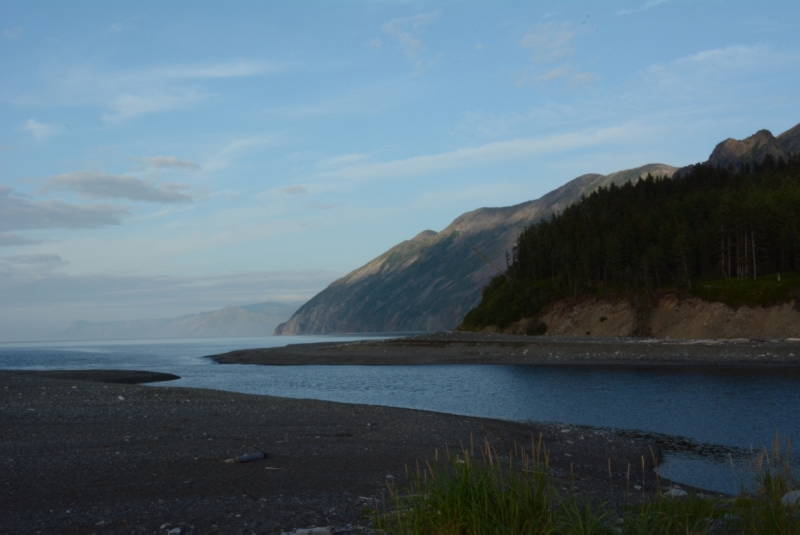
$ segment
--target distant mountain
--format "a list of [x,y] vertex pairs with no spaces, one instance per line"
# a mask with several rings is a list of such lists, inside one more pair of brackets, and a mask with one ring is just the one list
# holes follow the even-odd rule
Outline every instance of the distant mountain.
[[430,331],[454,328],[460,323],[464,315],[480,301],[482,289],[492,277],[504,271],[506,267],[505,255],[512,247],[520,231],[532,223],[559,211],[600,187],[635,181],[648,174],[655,176],[671,176],[676,168],[663,164],[649,164],[644,166],[607,175],[593,174],[582,175],[538,199],[508,207],[478,209],[461,215],[441,232],[427,230],[395,246],[373,260],[333,283],[305,304],[286,322],[276,328],[276,334],[301,334],[355,332]]
[[296,304],[266,302],[242,306],[232,306],[212,311],[164,319],[146,319],[122,321],[98,322],[76,321],[67,329],[55,336],[60,339],[96,340],[101,339],[189,338],[266,336],[271,335],[278,324],[288,318],[296,308]]

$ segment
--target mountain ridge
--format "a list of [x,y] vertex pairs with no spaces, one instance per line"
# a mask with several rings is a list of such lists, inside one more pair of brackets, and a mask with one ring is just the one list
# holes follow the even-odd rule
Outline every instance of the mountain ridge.
[[[677,168],[664,164],[647,164],[643,166],[607,174],[588,173],[577,177],[537,199],[505,207],[484,207],[461,214],[440,232],[426,231],[391,248],[371,261],[333,283],[298,309],[289,320],[276,328],[275,334],[319,334],[341,332],[435,331],[455,328],[466,313],[479,303],[482,290],[493,276],[504,272],[507,255],[521,230],[543,218],[558,212],[599,188],[633,182],[648,174],[655,176],[682,176],[695,166]],[[776,137],[768,130],[761,130],[742,140],[729,138],[717,144],[704,164],[735,169],[762,163],[766,158],[785,159],[800,152],[800,123]]]
[[455,328],[465,314],[479,301],[482,288],[494,276],[504,271],[506,252],[512,247],[518,233],[526,226],[563,208],[599,187],[631,181],[647,175],[671,175],[675,168],[664,164],[648,164],[644,166],[605,175],[593,173],[582,175],[537,199],[505,207],[484,207],[460,214],[442,231],[423,231],[411,239],[401,242],[369,262],[334,282],[295,312],[289,320],[276,328],[275,334],[319,334],[341,332],[431,331]]

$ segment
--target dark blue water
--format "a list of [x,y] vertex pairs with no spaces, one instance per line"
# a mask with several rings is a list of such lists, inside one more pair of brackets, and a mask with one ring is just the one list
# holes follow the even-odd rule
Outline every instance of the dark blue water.
[[[329,340],[324,337],[272,337],[247,339],[187,340],[140,342],[82,342],[39,344],[0,344],[0,368],[46,369],[87,368],[143,369],[173,373],[182,377],[179,381],[160,384],[220,389],[248,393],[405,407],[518,421],[545,421],[647,431],[689,437],[696,441],[756,450],[769,446],[776,433],[800,447],[800,374],[709,370],[676,371],[660,368],[608,368],[484,365],[382,366],[263,366],[217,365],[202,356],[237,349]],[[712,490],[736,492],[752,478],[746,461],[700,458],[681,453],[668,455],[660,470],[665,477]]]

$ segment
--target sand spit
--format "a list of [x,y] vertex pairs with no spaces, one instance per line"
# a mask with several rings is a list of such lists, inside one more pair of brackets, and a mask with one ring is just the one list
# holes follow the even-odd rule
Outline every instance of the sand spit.
[[604,338],[512,335],[487,333],[445,332],[396,339],[300,344],[273,348],[240,350],[210,357],[220,363],[280,365],[329,364],[374,365],[405,364],[488,364],[544,365],[719,367],[750,367],[800,370],[800,342],[796,339],[769,340],[725,339],[696,339]]

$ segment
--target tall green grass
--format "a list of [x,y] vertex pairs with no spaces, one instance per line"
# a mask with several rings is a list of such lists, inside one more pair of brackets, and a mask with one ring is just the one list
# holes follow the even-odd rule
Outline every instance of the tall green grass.
[[701,496],[671,497],[658,491],[643,504],[629,506],[623,512],[604,506],[595,507],[558,492],[549,467],[548,454],[540,439],[532,443],[530,449],[515,446],[514,451],[502,458],[487,442],[476,456],[473,447],[419,466],[409,475],[410,483],[404,487],[390,487],[390,499],[385,510],[376,516],[376,525],[387,533],[401,535],[715,535],[800,535],[800,505],[787,506],[780,502],[785,493],[800,486],[791,471],[785,448],[776,447],[760,456],[756,464],[761,473],[759,489],[730,499]]

